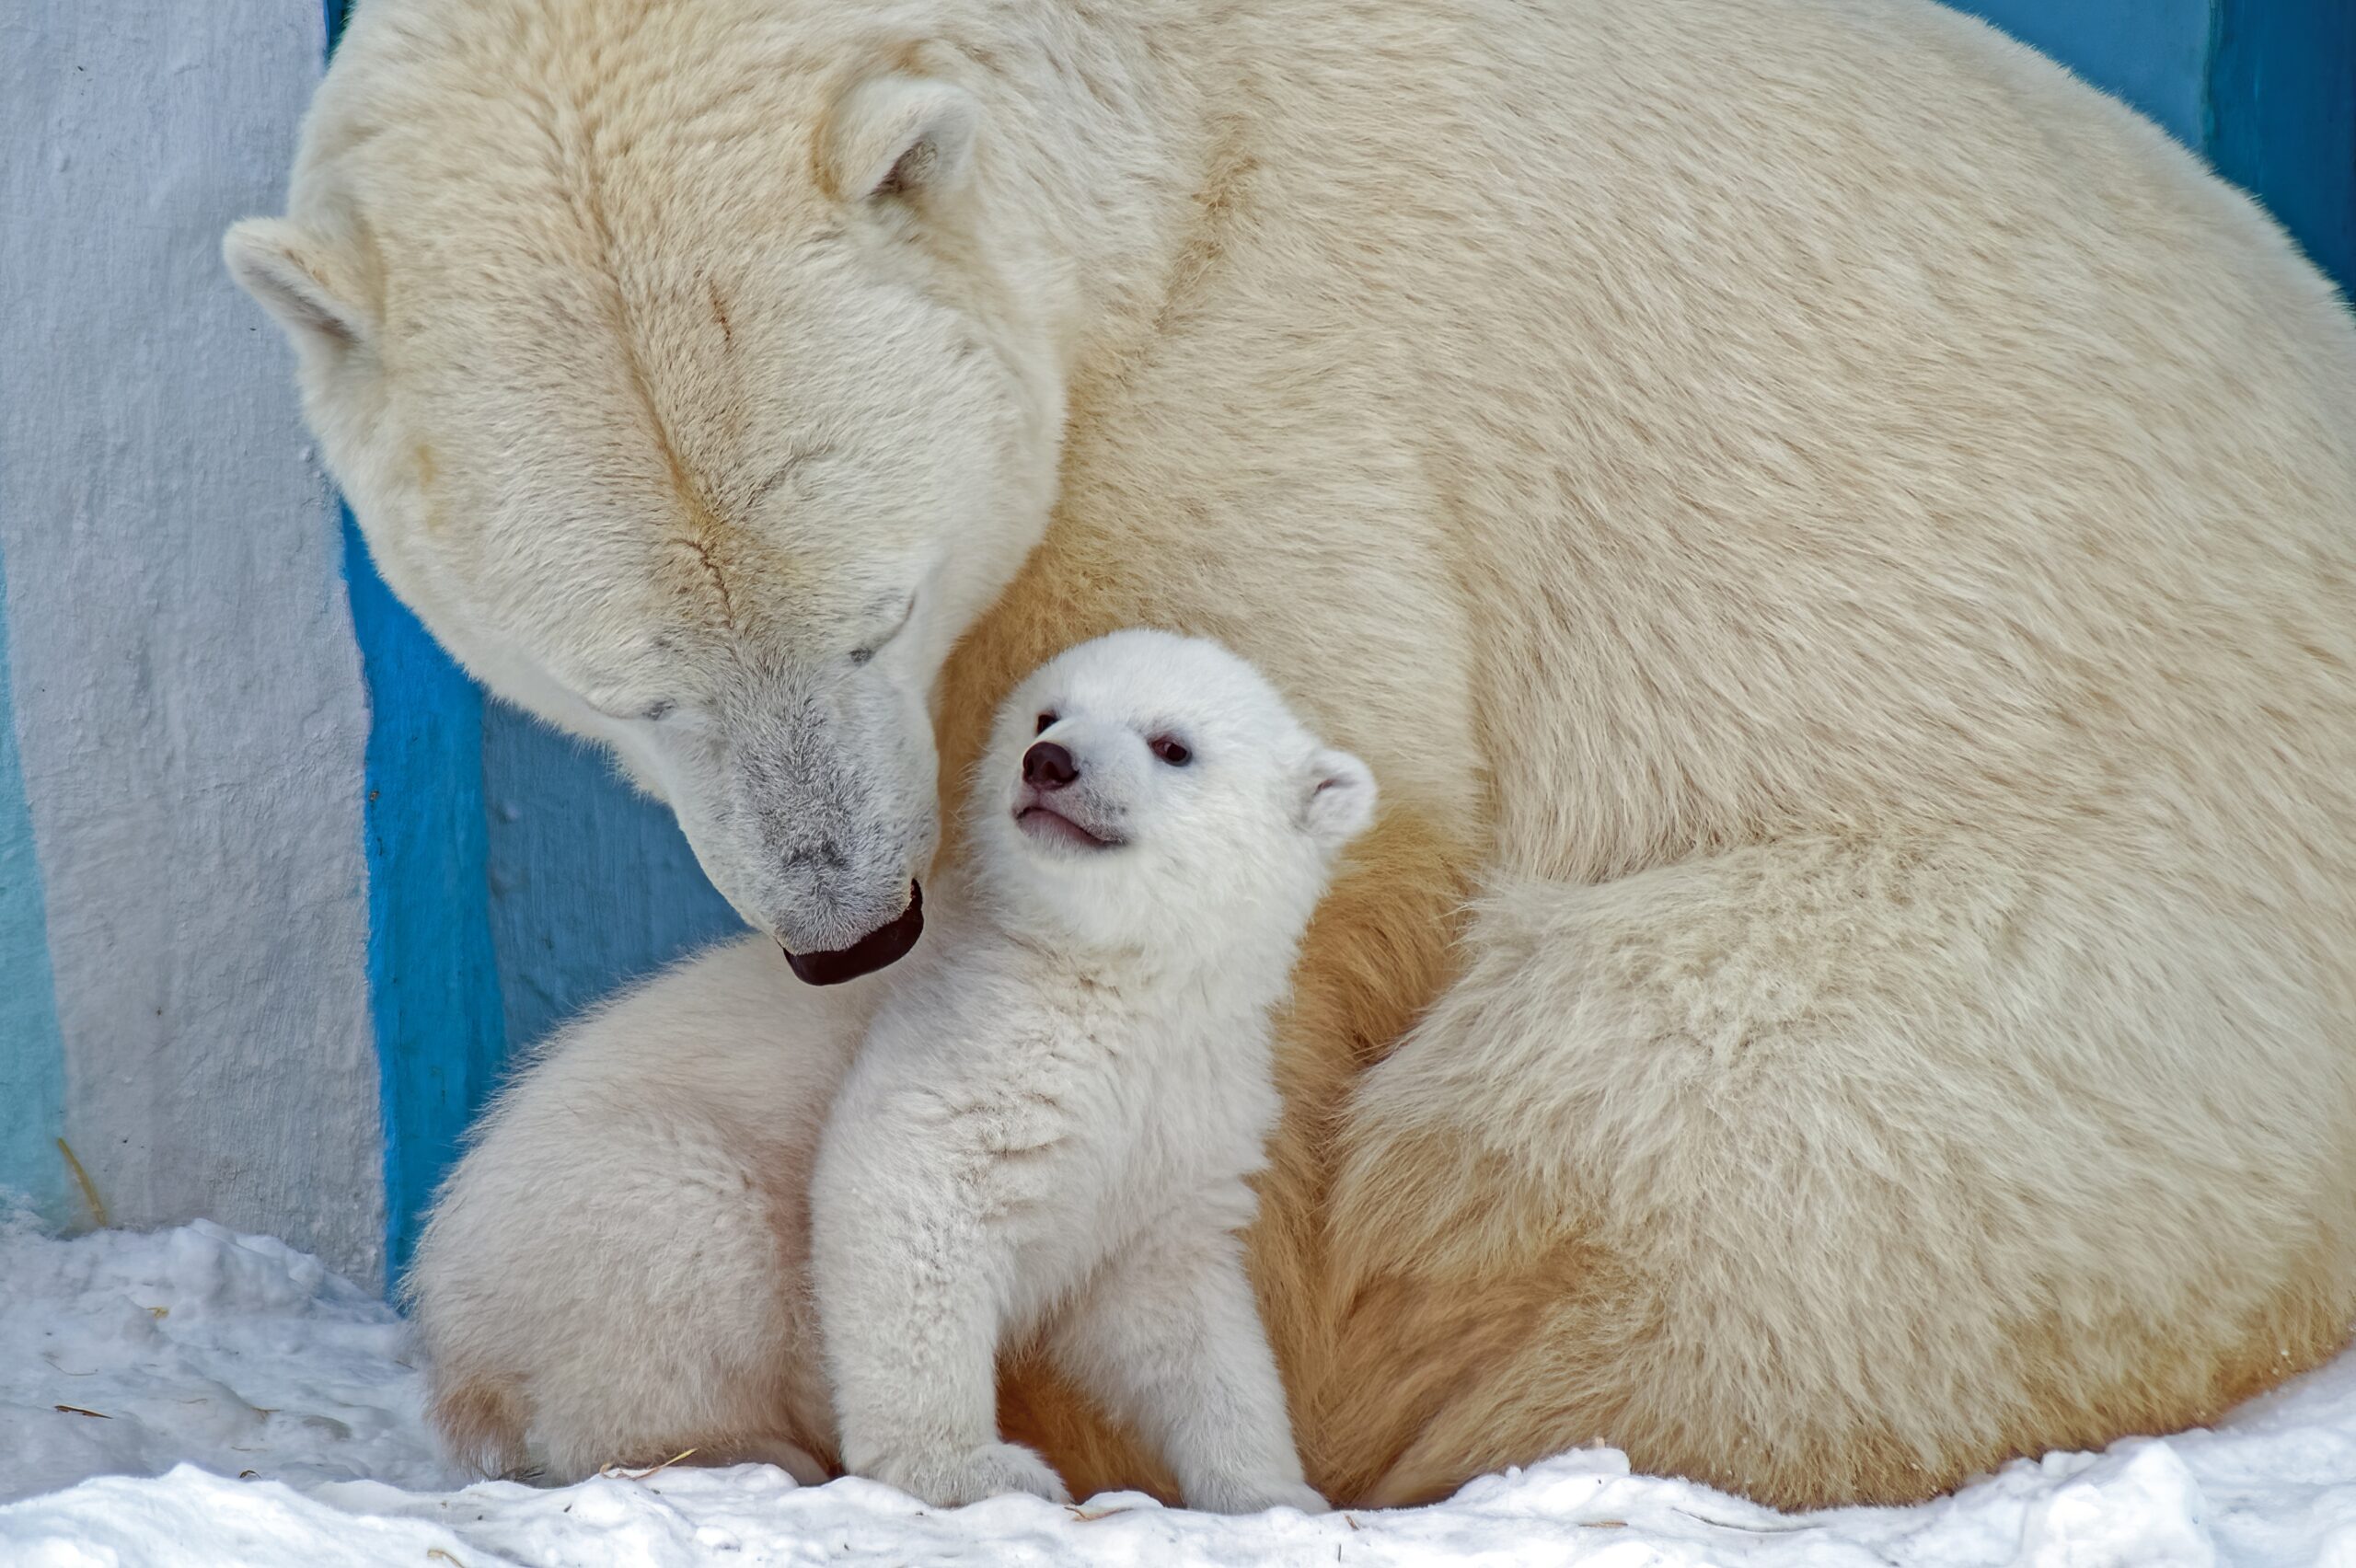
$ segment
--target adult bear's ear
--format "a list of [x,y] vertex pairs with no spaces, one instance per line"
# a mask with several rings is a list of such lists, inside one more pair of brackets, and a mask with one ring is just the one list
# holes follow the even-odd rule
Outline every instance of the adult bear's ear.
[[887,196],[953,190],[965,176],[980,116],[980,104],[962,87],[940,79],[894,73],[868,78],[849,89],[824,127],[821,165],[832,194],[845,201],[860,202]]
[[1370,768],[1356,755],[1335,750],[1322,749],[1311,755],[1303,778],[1303,825],[1311,836],[1329,852],[1337,850],[1362,833],[1373,820],[1379,794]]
[[299,350],[341,352],[366,340],[364,313],[330,277],[313,241],[294,225],[280,219],[246,220],[232,226],[223,237],[223,257],[233,278],[277,319]]

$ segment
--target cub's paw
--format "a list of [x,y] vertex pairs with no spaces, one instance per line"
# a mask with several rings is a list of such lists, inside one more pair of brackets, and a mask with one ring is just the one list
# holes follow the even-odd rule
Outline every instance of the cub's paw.
[[1186,1491],[1184,1500],[1186,1506],[1198,1511],[1233,1515],[1255,1514],[1278,1506],[1292,1507],[1309,1515],[1330,1511],[1330,1504],[1312,1488],[1296,1482],[1244,1476],[1211,1477]]
[[894,1486],[937,1507],[958,1507],[1005,1494],[1026,1493],[1057,1503],[1070,1503],[1070,1495],[1054,1470],[1034,1451],[1018,1445],[993,1442],[963,1453],[891,1457],[870,1468],[871,1478]]

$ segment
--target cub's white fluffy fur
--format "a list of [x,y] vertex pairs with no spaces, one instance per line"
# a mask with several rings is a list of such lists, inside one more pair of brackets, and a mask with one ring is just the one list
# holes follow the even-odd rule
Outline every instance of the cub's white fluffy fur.
[[471,1147],[443,1188],[405,1286],[427,1358],[434,1421],[459,1458],[488,1473],[571,1482],[608,1463],[653,1464],[695,1448],[694,1463],[770,1460],[809,1482],[829,1473],[834,1428],[807,1286],[808,1181],[823,1116],[876,996],[872,981],[823,989],[779,984],[776,945],[759,937],[718,949],[572,1027],[521,1072],[474,1131]]
[[1320,745],[1253,669],[1213,643],[1129,630],[1068,651],[1023,685],[1001,711],[972,796],[973,885],[963,919],[929,947],[883,1003],[826,1125],[813,1195],[815,1286],[847,1467],[948,1506],[1016,1489],[1066,1498],[1063,1482],[1036,1453],[999,1439],[994,1385],[998,1353],[1037,1333],[1068,1378],[1160,1450],[1188,1505],[1226,1512],[1323,1505],[1303,1481],[1279,1378],[1256,1309],[1239,1233],[1254,1218],[1253,1175],[1278,1114],[1269,1024],[1335,853],[1371,821],[1375,784],[1360,760]]

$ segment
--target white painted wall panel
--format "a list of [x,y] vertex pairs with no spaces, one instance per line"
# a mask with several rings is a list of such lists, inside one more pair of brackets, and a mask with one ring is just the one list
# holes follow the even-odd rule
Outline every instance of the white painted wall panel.
[[299,117],[319,72],[322,16],[306,0],[15,0],[0,16],[0,548],[6,560],[6,625],[25,783],[43,879],[66,1083],[66,1134],[119,1224],[151,1224],[199,1215],[284,1236],[368,1278],[380,1272],[382,1199],[376,1082],[367,1005],[361,801],[366,713],[328,486],[308,455],[278,332],[224,277],[217,240],[234,217],[277,210]]

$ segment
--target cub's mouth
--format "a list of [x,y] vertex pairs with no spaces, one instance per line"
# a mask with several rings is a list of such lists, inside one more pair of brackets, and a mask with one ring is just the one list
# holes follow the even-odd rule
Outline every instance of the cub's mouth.
[[923,929],[921,884],[911,881],[909,904],[901,915],[843,949],[801,954],[780,947],[794,975],[807,985],[821,986],[839,984],[889,966],[911,951]]
[[1126,840],[1093,831],[1042,801],[1034,801],[1020,805],[1014,813],[1016,824],[1030,837],[1037,841],[1058,844],[1091,853],[1120,847]]

